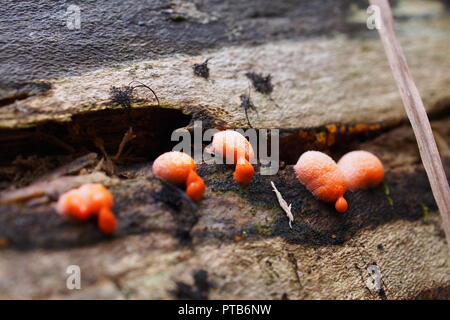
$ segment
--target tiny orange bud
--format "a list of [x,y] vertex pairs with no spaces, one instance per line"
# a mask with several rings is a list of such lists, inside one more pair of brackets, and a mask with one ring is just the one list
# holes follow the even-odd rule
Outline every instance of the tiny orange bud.
[[233,175],[235,181],[242,185],[247,185],[251,182],[254,175],[254,167],[244,158],[240,158],[237,162],[234,174]]
[[197,202],[201,200],[204,194],[206,188],[205,185],[204,181],[193,171],[191,171],[188,177],[186,184],[186,194],[193,200]]
[[341,197],[336,201],[335,206],[336,210],[341,213],[342,213],[346,212],[348,208],[348,204],[345,198]]
[[102,233],[107,235],[112,233],[115,231],[117,223],[114,215],[111,211],[110,209],[105,207],[101,209],[98,215],[98,226]]

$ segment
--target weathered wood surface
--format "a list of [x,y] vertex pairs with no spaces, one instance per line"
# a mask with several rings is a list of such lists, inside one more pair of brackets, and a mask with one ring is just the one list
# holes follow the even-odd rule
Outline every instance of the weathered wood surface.
[[[319,12],[307,1],[300,1],[295,10],[285,1],[268,1],[250,12],[243,11],[239,1],[222,10],[221,2],[208,1],[185,7],[174,1],[169,13],[161,13],[166,2],[151,9],[150,2],[129,10],[139,11],[142,30],[133,26],[133,13],[104,28],[103,33],[87,37],[88,32],[98,32],[89,21],[83,38],[64,30],[50,53],[38,55],[7,50],[9,61],[0,68],[6,76],[0,91],[0,177],[1,199],[17,196],[17,189],[33,185],[25,201],[14,201],[0,205],[0,298],[194,298],[327,299],[369,299],[450,298],[450,254],[411,129],[403,123],[405,115],[376,32],[364,30],[364,18],[348,15],[348,2],[337,7],[326,1]],[[288,164],[275,177],[257,175],[249,188],[239,188],[232,180],[232,168],[201,165],[199,171],[208,185],[206,197],[195,210],[156,180],[149,169],[154,156],[170,147],[169,140],[172,129],[191,125],[193,120],[202,119],[205,127],[247,127],[239,96],[248,92],[248,70],[272,75],[273,90],[271,97],[252,91],[251,97],[260,115],[249,114],[254,128],[280,128],[282,133],[282,159]],[[448,176],[450,168],[450,124],[448,116],[450,76],[446,67],[450,61],[450,15],[445,13],[438,2],[420,2],[421,12],[404,0],[396,10],[401,20],[398,31],[414,76],[432,118],[432,125]],[[318,147],[336,158],[350,150],[362,148],[378,154],[387,167],[385,186],[349,194],[350,211],[338,216],[331,206],[320,203],[293,178],[292,165],[302,151]],[[59,193],[84,181],[100,181],[110,187],[115,196],[119,227],[112,239],[100,236],[94,222],[79,224],[59,218],[53,208]],[[163,108],[157,108],[151,95],[138,90],[129,124],[126,110],[111,103],[108,88],[127,84],[133,79],[148,83],[157,93]],[[95,142],[100,137],[111,156],[131,122],[137,135],[123,160],[110,166]],[[381,269],[384,293],[372,292],[366,287],[367,267],[375,262]],[[292,206],[295,220],[291,230],[270,186],[271,179]],[[75,264],[82,268],[82,291],[66,290],[66,267]],[[204,292],[176,284],[180,281],[190,285],[197,270],[206,270],[212,287]],[[192,65],[209,58],[210,80],[193,76]],[[98,153],[96,159],[56,169],[89,152]],[[64,59],[65,50],[85,48],[83,54],[72,52]],[[35,49],[38,42],[22,40],[13,45],[29,44]],[[46,60],[52,52],[56,57],[46,71]],[[109,30],[123,30],[114,42]],[[188,45],[187,41],[196,29],[200,34]],[[333,135],[336,128],[345,128],[345,134]],[[22,66],[29,59],[29,75]],[[121,6],[111,11],[121,17]],[[154,31],[159,26],[164,32],[155,35]],[[40,85],[23,82],[42,80]],[[110,45],[103,56],[99,52]]]
[[[81,74],[87,71],[134,60],[152,59],[177,53],[195,54],[207,49],[233,45],[254,44],[280,39],[297,38],[331,34],[346,27],[346,16],[350,3],[356,1],[340,0],[326,0],[314,2],[308,0],[290,1],[253,0],[243,2],[239,0],[221,1],[212,0],[190,1],[172,0],[122,1],[116,0],[84,1],[76,3],[67,0],[55,2],[45,1],[5,1],[0,9],[2,28],[0,43],[2,51],[2,64],[0,68],[3,84],[13,84],[31,80],[50,79],[71,75]],[[67,22],[73,21],[73,10],[68,9],[70,5],[79,5],[81,21],[79,29],[68,29]]]
[[[256,128],[292,128],[315,127],[331,123],[377,123],[405,118],[403,107],[376,31],[365,31],[363,36],[350,37],[343,35],[332,37],[318,37],[305,40],[281,40],[253,46],[241,45],[203,52],[199,55],[191,56],[180,54],[166,58],[129,63],[111,68],[102,68],[80,76],[70,76],[47,81],[53,86],[44,95],[17,101],[0,108],[0,128],[26,126],[49,120],[69,120],[72,115],[113,107],[109,98],[109,87],[125,85],[134,80],[139,80],[150,85],[157,93],[164,107],[180,109],[188,113],[187,106],[199,106],[224,121],[231,127],[247,127],[239,97],[248,91],[249,81],[245,76],[245,72],[252,71],[272,75],[274,90],[270,97],[256,92],[251,92],[251,97],[259,112],[259,118],[251,113],[251,121]],[[444,67],[450,55],[450,16],[439,13],[432,17],[399,24],[401,41],[428,111],[437,112],[449,96],[448,91],[450,75]],[[201,62],[209,57],[210,81],[193,76],[192,65]],[[141,92],[144,101],[135,105],[155,106],[149,95]]]

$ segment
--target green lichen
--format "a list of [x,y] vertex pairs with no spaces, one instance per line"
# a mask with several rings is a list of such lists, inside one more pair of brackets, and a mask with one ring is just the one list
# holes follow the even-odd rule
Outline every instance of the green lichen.
[[390,190],[388,184],[385,182],[383,182],[383,187],[385,195],[389,196],[390,194]]
[[423,215],[422,219],[424,222],[428,222],[430,214],[429,213],[429,209],[425,204],[421,203],[420,204],[420,205],[422,209]]
[[394,202],[390,195],[390,189],[387,183],[385,182],[383,182],[383,187],[384,193],[387,197],[387,200],[390,206],[393,206],[394,204]]

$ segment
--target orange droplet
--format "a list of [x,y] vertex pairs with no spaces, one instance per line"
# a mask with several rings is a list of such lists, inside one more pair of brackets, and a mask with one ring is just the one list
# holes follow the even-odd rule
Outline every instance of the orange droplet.
[[86,201],[84,202],[87,207],[88,212],[92,214],[94,213],[98,213],[102,207],[112,208],[113,204],[113,197],[110,191],[101,184],[85,184],[78,188],[79,192]]
[[360,150],[361,151],[353,151],[346,154],[338,161],[338,166],[342,173],[350,190],[370,188],[378,185],[384,179],[384,168],[382,163],[376,156],[369,152]]
[[[336,202],[336,209],[340,212],[345,212],[347,203],[343,197],[343,196],[347,189],[344,177],[338,168],[337,165],[333,159],[324,153],[316,151],[310,151],[303,153],[294,167],[297,177],[302,184],[319,199],[326,202]],[[344,208],[344,202],[345,204],[345,211]]]
[[167,152],[159,156],[153,163],[152,170],[155,175],[165,181],[178,185],[186,185],[186,192],[194,201],[198,201],[202,198],[205,191],[205,185],[203,180],[195,173],[196,167],[195,161],[188,154],[177,151],[173,151],[171,152]]
[[345,198],[341,197],[336,201],[335,206],[336,210],[341,213],[342,213],[346,212],[348,208],[348,204]]
[[110,209],[105,207],[100,210],[98,217],[98,226],[102,233],[105,234],[110,234],[114,232],[117,224],[116,219],[114,215],[111,211]]
[[242,185],[247,185],[251,182],[254,175],[254,167],[244,158],[240,158],[237,163],[236,166],[235,171],[233,175],[235,181]]
[[206,188],[205,185],[204,181],[193,171],[191,171],[188,177],[186,184],[186,194],[193,200],[197,202],[201,200],[204,194]]
[[241,134],[232,130],[226,130],[217,133],[213,136],[212,147],[213,152],[218,154],[225,158],[227,164],[235,163],[236,167],[233,177],[235,181],[240,184],[245,185],[249,184],[252,180],[254,173],[254,169],[250,161],[252,161],[254,157],[254,152],[252,147],[248,140]]

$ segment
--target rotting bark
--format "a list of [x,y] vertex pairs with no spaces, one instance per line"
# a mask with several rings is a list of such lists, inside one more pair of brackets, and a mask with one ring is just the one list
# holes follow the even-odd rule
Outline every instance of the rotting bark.
[[[116,205],[113,210],[118,213],[119,227],[114,236],[119,237],[135,233],[143,233],[155,231],[177,234],[192,227],[198,215],[204,216],[199,224],[208,228],[202,231],[198,226],[192,237],[199,243],[206,239],[226,241],[232,241],[235,236],[245,233],[250,237],[268,236],[273,237],[280,236],[290,242],[306,245],[325,245],[342,244],[362,228],[373,228],[399,219],[416,221],[424,217],[424,207],[434,213],[436,209],[423,169],[415,166],[401,170],[397,169],[387,173],[385,182],[389,189],[389,195],[385,192],[384,185],[368,192],[356,192],[346,194],[351,205],[347,214],[341,216],[336,214],[332,206],[319,202],[297,181],[292,173],[292,166],[288,166],[275,177],[265,177],[257,175],[247,189],[242,190],[233,183],[231,169],[201,166],[199,170],[212,193],[214,199],[219,203],[224,203],[233,208],[237,203],[227,200],[228,192],[235,192],[248,203],[245,207],[267,213],[256,218],[245,217],[241,222],[238,217],[224,216],[220,207],[206,215],[201,209],[198,213],[185,203],[182,210],[158,203],[160,199],[154,195],[162,186],[156,182],[148,182],[145,177],[120,181],[109,187],[115,196]],[[61,180],[54,188],[50,185],[40,186],[41,192],[27,193],[22,199],[50,196],[53,200],[29,205],[4,205],[0,207],[0,237],[4,238],[11,246],[20,248],[45,247],[64,248],[94,243],[102,239],[95,227],[95,221],[91,224],[80,224],[65,220],[55,214],[53,203],[58,193],[81,184],[89,182],[109,182],[100,176],[96,179],[81,176],[74,179]],[[296,214],[292,232],[284,215],[274,217],[271,209],[279,208],[270,188],[270,179],[275,182]],[[22,222],[17,226],[17,218]],[[178,201],[171,195],[173,202]]]
[[[0,233],[4,247],[0,254],[3,266],[13,278],[20,275],[21,269],[12,272],[7,257],[11,255],[18,259],[22,256],[27,256],[39,265],[36,275],[46,270],[34,248],[45,249],[62,268],[66,260],[74,261],[91,271],[92,255],[106,246],[118,248],[122,242],[133,246],[133,252],[139,256],[133,264],[120,263],[115,267],[104,267],[95,272],[96,276],[87,282],[94,292],[105,289],[103,279],[110,278],[120,285],[120,292],[108,291],[112,296],[123,294],[130,298],[170,298],[176,282],[191,283],[190,270],[205,269],[215,284],[208,297],[233,297],[228,285],[235,287],[240,283],[245,289],[253,288],[257,292],[242,294],[238,297],[281,298],[284,291],[290,298],[361,298],[380,299],[378,295],[367,290],[361,276],[366,277],[365,268],[375,260],[382,268],[387,299],[425,297],[435,292],[434,297],[445,298],[445,290],[435,289],[446,285],[450,277],[448,251],[424,169],[418,164],[419,158],[410,127],[403,126],[384,133],[374,139],[358,143],[354,141],[353,147],[373,151],[381,157],[387,168],[385,184],[375,189],[348,193],[349,210],[345,215],[337,214],[332,206],[317,201],[293,176],[291,166],[286,166],[276,177],[256,175],[254,182],[247,188],[241,188],[232,181],[232,167],[201,165],[198,171],[208,186],[206,197],[195,210],[187,203],[171,194],[164,198],[163,185],[153,177],[148,164],[125,166],[120,169],[119,178],[112,180],[104,176],[99,180],[110,188],[117,200],[113,210],[118,214],[119,228],[113,238],[104,238],[98,231],[94,222],[82,224],[64,220],[55,213],[53,206],[56,197],[0,207]],[[309,269],[326,268],[333,265],[333,274],[340,274],[340,280],[341,286],[353,285],[352,291],[345,293],[338,289],[331,289],[325,282],[314,280],[315,276]],[[273,179],[287,201],[292,204],[294,217],[293,229],[289,228],[288,219],[278,206],[270,184]],[[247,263],[261,265],[261,270],[252,268],[259,280],[250,285],[240,277],[232,283],[221,280],[238,272]],[[423,258],[428,262],[429,274],[410,272],[407,279],[396,274],[404,268],[423,268],[419,266],[409,266],[412,247],[416,250],[414,256]],[[140,291],[134,284],[136,280],[155,277],[161,271],[164,275],[160,280]],[[6,295],[24,294],[20,288],[29,288],[23,281],[20,287],[13,290],[2,288]],[[156,253],[167,259],[156,268],[151,261]],[[411,282],[413,278],[417,283],[408,290],[400,285],[399,281]],[[447,126],[441,122],[439,133],[448,141]],[[415,234],[414,241],[407,236],[400,226],[406,226]],[[234,267],[223,268],[215,265],[217,259],[228,266],[232,258]],[[273,277],[274,272],[290,283],[287,287]],[[299,269],[293,273],[292,259],[300,261]],[[236,253],[225,255],[230,250],[245,255],[238,259]],[[135,241],[143,241],[147,243],[137,249]],[[446,168],[450,169],[450,158],[446,158]],[[75,178],[82,184],[83,175]],[[267,289],[266,293],[259,291],[263,286]],[[44,297],[37,291],[34,297]],[[108,261],[113,258],[100,254]],[[332,258],[331,251],[340,258]],[[126,259],[127,254],[122,254],[120,259]],[[183,265],[186,272],[179,273]],[[298,287],[298,277],[303,285]],[[176,263],[171,257],[179,257]]]
[[[432,223],[436,234],[429,241],[444,241],[443,234],[436,222],[436,207],[423,168],[418,164],[419,158],[411,129],[405,126],[387,132],[372,140],[352,145],[356,148],[361,147],[380,155],[387,169],[385,184],[375,189],[348,193],[350,208],[345,215],[337,214],[332,206],[317,201],[294,177],[291,166],[287,166],[276,176],[257,176],[248,188],[241,188],[232,181],[232,167],[201,165],[198,171],[209,187],[206,197],[195,211],[189,204],[171,194],[162,199],[162,184],[153,177],[148,164],[120,168],[119,179],[110,179],[102,175],[91,181],[101,182],[109,187],[115,196],[116,202],[114,209],[119,218],[119,228],[114,237],[120,239],[135,234],[159,234],[172,239],[173,250],[182,250],[187,242],[197,247],[206,243],[233,244],[237,235],[245,242],[262,241],[270,239],[304,247],[317,247],[341,246],[352,242],[363,230],[380,230],[398,221],[407,221],[427,225]],[[55,213],[53,205],[58,193],[74,186],[63,183],[64,189],[60,187],[47,194],[50,198],[0,207],[0,235],[9,248],[26,249],[39,248],[69,248],[99,244],[105,240],[95,227],[95,222],[82,224],[64,220]],[[292,204],[295,221],[291,230],[286,215],[279,209],[270,184],[272,179],[287,201]],[[89,180],[91,175],[71,177],[78,185]],[[446,160],[446,168],[450,169],[450,159]],[[439,131],[448,140],[445,130]],[[403,158],[403,165],[397,162]]]

